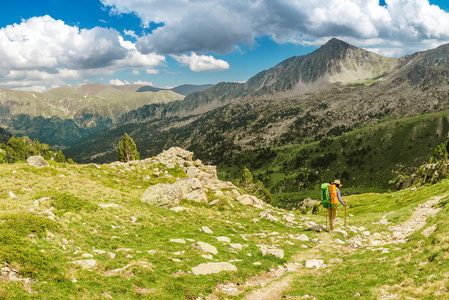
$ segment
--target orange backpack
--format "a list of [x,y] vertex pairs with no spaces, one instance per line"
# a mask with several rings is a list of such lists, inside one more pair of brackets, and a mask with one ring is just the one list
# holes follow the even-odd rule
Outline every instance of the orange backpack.
[[337,189],[336,185],[332,184],[330,186],[329,184],[329,189],[331,201],[331,204],[334,205],[338,203],[338,192],[337,194],[338,189]]

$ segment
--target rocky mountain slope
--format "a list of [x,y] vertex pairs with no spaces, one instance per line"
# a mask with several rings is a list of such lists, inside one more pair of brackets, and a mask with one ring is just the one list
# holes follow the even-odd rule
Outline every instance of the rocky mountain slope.
[[[448,215],[448,179],[435,185],[408,189],[394,193],[357,195],[343,198],[349,204],[346,221],[340,206],[336,230],[330,234],[324,231],[325,217],[321,210],[317,215],[296,211],[287,211],[272,207],[242,192],[230,183],[216,179],[215,168],[193,159],[193,153],[175,147],[149,159],[127,163],[76,165],[62,164],[51,161],[48,167],[38,168],[22,163],[0,165],[2,193],[1,201],[0,258],[2,262],[0,289],[3,298],[109,298],[130,299],[142,297],[156,299],[248,299],[299,298],[334,298],[363,297],[371,299],[386,297],[405,297],[443,299],[448,292],[446,273],[449,269],[446,256],[449,245],[445,233],[449,228]],[[332,282],[332,289],[323,287],[324,282]]]

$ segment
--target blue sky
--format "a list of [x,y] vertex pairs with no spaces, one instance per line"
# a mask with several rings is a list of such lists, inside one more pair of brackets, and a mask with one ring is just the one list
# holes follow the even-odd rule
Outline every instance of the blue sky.
[[193,84],[217,83],[221,81],[245,81],[260,71],[270,68],[288,57],[306,54],[316,49],[334,36],[359,47],[387,56],[400,56],[414,52],[430,49],[449,42],[449,5],[447,1],[407,0],[280,0],[187,0],[18,0],[12,1],[0,0],[0,87],[40,91],[68,84],[75,85],[98,81],[108,84],[143,83],[161,87],[175,86],[186,83]]

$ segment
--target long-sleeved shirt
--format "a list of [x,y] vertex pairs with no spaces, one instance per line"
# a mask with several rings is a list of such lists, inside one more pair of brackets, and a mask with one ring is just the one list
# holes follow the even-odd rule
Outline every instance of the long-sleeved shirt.
[[342,200],[341,198],[341,194],[339,189],[338,188],[337,193],[339,202],[344,206],[345,205]]

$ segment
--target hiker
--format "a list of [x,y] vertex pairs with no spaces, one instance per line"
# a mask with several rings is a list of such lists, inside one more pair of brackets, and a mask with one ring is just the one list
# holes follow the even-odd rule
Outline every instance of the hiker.
[[326,207],[329,220],[329,232],[332,232],[334,228],[334,224],[337,212],[337,200],[342,204],[340,205],[346,206],[346,205],[341,199],[340,189],[339,189],[342,185],[339,180],[334,180],[334,182],[329,185],[329,191],[331,203],[330,207]]

